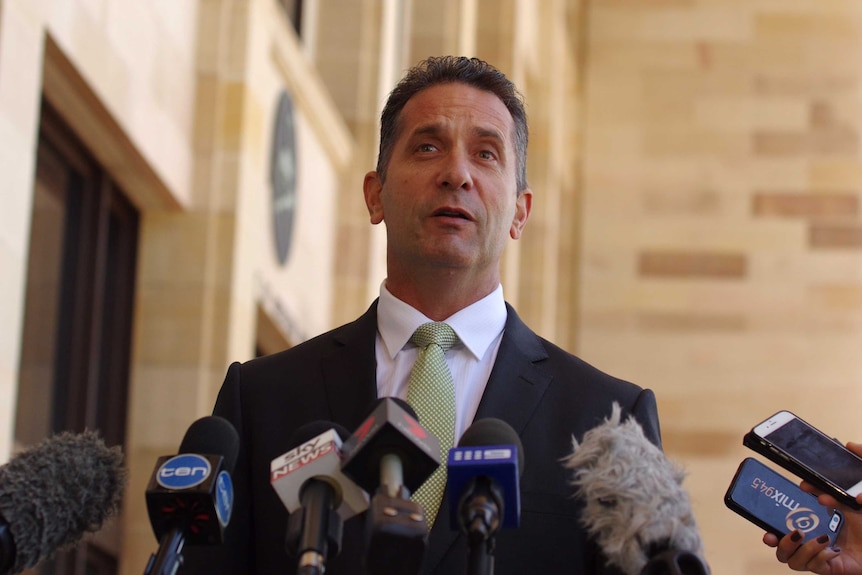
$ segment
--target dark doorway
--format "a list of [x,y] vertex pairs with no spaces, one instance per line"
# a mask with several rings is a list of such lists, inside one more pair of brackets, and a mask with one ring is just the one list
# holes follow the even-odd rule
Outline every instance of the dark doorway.
[[[139,220],[138,211],[48,104],[43,101],[38,148],[27,277],[15,435],[19,448],[35,444],[54,432],[97,429],[108,444],[124,446],[125,439],[132,319]],[[74,549],[44,563],[37,571],[40,575],[112,575],[117,572],[118,532],[109,526]]]

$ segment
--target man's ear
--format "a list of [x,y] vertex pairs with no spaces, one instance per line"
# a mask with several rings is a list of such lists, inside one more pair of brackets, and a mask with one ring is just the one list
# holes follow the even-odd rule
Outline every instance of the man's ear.
[[363,188],[366,205],[369,213],[371,223],[376,225],[382,222],[384,218],[383,208],[381,199],[382,183],[378,174],[376,171],[370,171],[365,176],[363,184]]
[[532,192],[529,187],[520,192],[516,200],[516,206],[515,213],[510,230],[510,237],[516,240],[520,238],[531,211],[532,199]]

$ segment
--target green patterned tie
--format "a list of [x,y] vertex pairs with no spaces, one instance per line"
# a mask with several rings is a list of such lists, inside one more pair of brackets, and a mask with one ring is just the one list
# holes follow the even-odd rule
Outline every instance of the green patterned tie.
[[415,410],[421,424],[439,439],[440,445],[441,465],[416,491],[411,498],[422,505],[425,510],[429,531],[433,525],[446,486],[446,465],[449,449],[453,447],[455,419],[455,399],[453,379],[445,360],[444,353],[458,341],[457,335],[448,324],[436,322],[422,324],[414,333],[410,340],[420,348],[417,358],[410,375],[407,397],[408,404]]

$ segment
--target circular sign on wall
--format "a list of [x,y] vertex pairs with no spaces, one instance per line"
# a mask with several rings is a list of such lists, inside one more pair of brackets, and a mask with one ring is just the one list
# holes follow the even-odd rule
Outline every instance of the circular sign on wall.
[[272,194],[271,208],[273,220],[273,231],[277,257],[280,264],[285,264],[289,255],[292,241],[297,195],[297,173],[296,144],[293,103],[288,91],[282,91],[278,101],[271,154],[270,175]]

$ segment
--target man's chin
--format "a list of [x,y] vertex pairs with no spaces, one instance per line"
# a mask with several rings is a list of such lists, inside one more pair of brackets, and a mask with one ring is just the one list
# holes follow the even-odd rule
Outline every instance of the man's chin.
[[423,257],[425,261],[432,265],[443,267],[456,269],[472,267],[478,259],[474,250],[466,249],[462,246],[443,241],[431,247],[425,253]]

